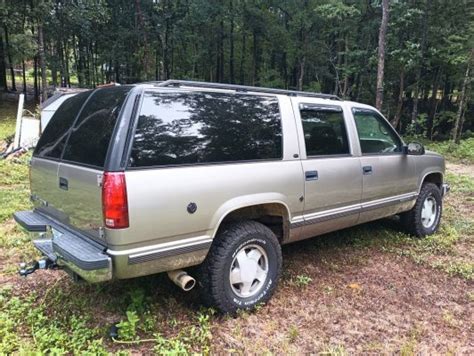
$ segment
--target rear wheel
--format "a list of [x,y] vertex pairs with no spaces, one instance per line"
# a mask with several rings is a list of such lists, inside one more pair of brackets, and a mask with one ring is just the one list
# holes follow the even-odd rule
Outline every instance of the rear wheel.
[[418,237],[423,237],[434,233],[438,230],[440,223],[442,211],[442,199],[440,190],[434,183],[425,183],[422,187],[417,199],[415,206],[408,212],[401,214],[401,221],[407,231],[411,234]]
[[240,309],[251,309],[258,304],[269,300],[275,289],[280,275],[282,262],[281,248],[277,238],[273,232],[263,224],[253,221],[244,221],[227,225],[217,235],[209,253],[202,265],[199,280],[204,301],[210,306],[216,307],[224,313],[233,313]]

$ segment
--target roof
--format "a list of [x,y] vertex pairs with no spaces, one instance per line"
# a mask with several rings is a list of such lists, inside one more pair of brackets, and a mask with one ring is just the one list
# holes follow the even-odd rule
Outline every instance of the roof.
[[56,90],[51,97],[50,97],[45,101],[40,104],[40,109],[43,110],[47,107],[53,103],[58,99],[64,95],[75,94],[85,91],[89,90],[91,89],[81,88],[62,88]]

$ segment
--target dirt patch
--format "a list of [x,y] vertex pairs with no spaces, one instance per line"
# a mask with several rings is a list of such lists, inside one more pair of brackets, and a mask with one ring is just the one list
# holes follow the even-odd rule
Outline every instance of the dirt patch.
[[[345,352],[361,354],[400,353],[404,354],[425,353],[445,353],[474,354],[474,281],[450,276],[447,266],[470,266],[473,260],[472,219],[474,215],[472,193],[459,187],[446,197],[444,224],[460,236],[449,247],[437,249],[427,243],[417,244],[405,235],[400,238],[400,228],[396,219],[378,221],[283,247],[284,266],[282,279],[275,295],[268,304],[251,313],[245,312],[234,318],[226,316],[212,316],[210,320],[212,335],[210,346],[212,353],[260,353],[295,354],[325,352],[336,354]],[[40,271],[25,279],[15,274],[14,268],[20,261],[27,260],[30,253],[29,241],[17,232],[13,220],[3,222],[4,245],[0,250],[0,286],[11,285],[13,294],[22,298],[35,295],[34,306],[44,305],[47,318],[51,321],[60,320],[63,328],[69,332],[76,316],[88,316],[88,326],[98,329],[108,351],[127,350],[135,354],[153,352],[154,343],[123,345],[113,343],[107,336],[107,330],[112,324],[125,319],[127,310],[133,305],[141,318],[139,328],[143,327],[147,318],[152,326],[147,330],[139,329],[139,338],[149,339],[158,333],[166,338],[189,339],[192,328],[202,327],[196,317],[204,312],[196,290],[185,294],[172,284],[164,274],[98,285],[74,284],[62,271]],[[473,173],[474,167],[449,164],[448,169],[452,172],[464,175]],[[23,341],[32,341],[31,332],[25,327],[19,331]],[[195,351],[203,351],[197,341]],[[435,263],[442,264],[441,268],[432,268]]]
[[[325,245],[324,240],[334,238],[329,235],[302,242],[284,247],[284,275],[276,293],[269,304],[252,313],[242,312],[238,317],[216,316],[211,319],[212,340],[210,349],[214,353],[242,352],[246,354],[267,352],[300,354],[326,351],[335,353],[338,349],[352,353],[390,353],[402,351],[429,353],[474,353],[473,295],[474,284],[463,279],[450,277],[446,274],[414,263],[411,259],[380,251],[376,247],[355,249],[349,244]],[[136,290],[144,290],[147,310],[157,319],[156,331],[167,337],[173,337],[182,328],[193,324],[201,307],[197,291],[186,293],[180,291],[163,275],[140,278],[125,283],[119,281],[98,286],[73,284],[62,271],[42,271],[27,279],[11,276],[1,282],[14,286],[15,295],[28,295],[33,289],[37,294],[37,303],[45,303],[50,317],[55,318],[62,308],[75,309],[77,314],[83,310],[94,316],[91,325],[102,328],[105,332],[110,325],[122,319],[128,302],[124,296]],[[145,344],[122,346],[105,339],[109,351],[128,350],[135,352],[151,352],[153,346]],[[297,286],[294,278],[302,273],[313,280],[306,286]]]
[[474,165],[459,164],[451,163],[446,163],[446,170],[452,173],[457,174],[461,174],[466,175],[474,179]]
[[[214,331],[215,341],[214,352],[236,350],[248,352],[305,352],[323,351],[339,345],[347,351],[360,353],[400,351],[403,347],[410,347],[414,352],[445,353],[450,351],[474,353],[473,310],[467,293],[474,286],[462,279],[452,278],[415,264],[408,259],[369,250],[364,252],[346,251],[330,257],[333,263],[338,266],[338,271],[321,262],[323,255],[317,254],[310,259],[300,257],[300,253],[311,245],[311,241],[286,249],[284,259],[292,261],[292,271],[304,271],[314,280],[310,285],[302,289],[291,285],[287,280],[282,283],[269,305],[256,314],[240,319],[222,320]],[[352,254],[350,259],[345,258],[345,252]],[[361,266],[360,260],[366,261]]]

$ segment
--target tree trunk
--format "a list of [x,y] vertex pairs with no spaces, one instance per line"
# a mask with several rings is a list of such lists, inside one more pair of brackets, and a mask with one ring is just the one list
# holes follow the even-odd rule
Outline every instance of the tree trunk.
[[[397,107],[396,112],[394,118],[392,122],[392,126],[397,130],[398,127],[400,123],[401,115],[403,106],[404,82],[404,78],[405,74],[404,67],[402,66],[400,74],[399,93]],[[398,129],[399,133],[401,130]]]
[[148,56],[148,46],[147,31],[145,27],[145,24],[143,14],[141,9],[140,0],[135,0],[135,4],[138,21],[139,26],[141,31],[139,32],[143,33],[143,60],[142,65],[143,63],[144,77],[146,81],[148,77],[148,62],[149,64]]
[[240,79],[240,84],[245,84],[245,80],[244,65],[245,60],[246,42],[246,34],[245,31],[242,35],[242,45],[240,63],[239,75]]
[[8,63],[10,71],[12,84],[12,91],[16,91],[15,73],[12,59],[10,46],[9,41],[8,30],[6,25],[4,25],[5,41],[5,46],[7,55]]
[[[169,50],[168,45],[169,47],[169,42],[170,22],[167,15],[165,21],[165,29],[162,41],[162,45],[163,71],[163,79],[165,80],[169,79],[170,75],[170,71],[169,54],[168,55]],[[165,7],[165,11],[167,11],[167,6],[168,2],[166,0],[164,6]]]
[[35,101],[39,101],[39,96],[38,77],[38,57],[36,54],[34,57],[34,95]]
[[382,19],[379,31],[378,50],[378,65],[377,74],[376,97],[376,107],[378,110],[382,110],[383,100],[383,95],[384,87],[383,89],[384,74],[385,54],[386,34],[388,25],[389,13],[389,0],[382,0]]
[[298,90],[302,91],[303,89],[303,82],[305,70],[305,65],[306,57],[307,56],[303,55],[300,61],[299,71],[298,86]]
[[58,69],[58,58],[60,58],[61,57],[58,49],[56,46],[52,46],[51,51],[51,53],[55,56],[55,60],[53,62],[51,66],[51,74],[52,78],[53,91],[55,90],[58,84],[58,75],[57,77]]
[[414,128],[416,133],[417,120],[418,112],[418,107],[420,92],[420,87],[421,73],[423,65],[425,49],[426,45],[427,29],[427,23],[429,14],[430,6],[431,1],[427,1],[427,6],[423,17],[422,18],[422,34],[420,48],[421,46],[421,57],[416,69],[415,81],[415,85],[413,97],[413,106],[411,116],[411,123]]
[[258,54],[258,35],[254,29],[253,34],[253,39],[252,66],[252,85],[255,85],[258,80],[259,63]]
[[348,96],[349,80],[349,75],[347,74],[348,62],[349,45],[348,42],[348,35],[346,34],[344,41],[345,45],[344,56],[344,66],[346,70],[344,74],[343,88],[342,93],[341,93],[344,98]]
[[220,22],[220,28],[219,33],[220,31],[220,37],[219,42],[220,40],[219,51],[219,58],[220,56],[219,62],[220,66],[219,68],[219,72],[220,82],[224,82],[225,81],[224,74],[224,65],[225,61],[224,46],[224,41],[225,37],[224,30],[224,22],[222,19]]
[[65,69],[65,82],[67,87],[69,88],[71,87],[70,76],[69,56],[69,51],[68,46],[66,41],[64,44],[64,51]]
[[25,62],[26,61],[22,60],[22,72],[23,88],[23,92],[25,95],[25,101],[26,99],[27,88],[26,77],[26,67]]
[[438,69],[437,68],[431,91],[431,96],[429,100],[429,111],[427,119],[427,135],[430,140],[432,139],[434,119],[436,114],[438,101],[437,100],[437,95],[439,87],[439,80],[441,76],[440,70]]
[[6,70],[5,55],[3,41],[3,37],[1,33],[0,34],[0,90],[7,91]]
[[229,67],[230,83],[235,83],[234,64],[235,61],[234,56],[234,21],[233,4],[233,0],[230,0],[229,4],[230,18],[230,46],[229,63]]
[[460,140],[462,132],[463,118],[463,114],[466,102],[466,91],[471,81],[471,67],[473,63],[474,59],[474,47],[470,52],[470,56],[467,65],[463,83],[460,97],[459,101],[459,105],[457,115],[453,132],[453,141],[458,144]]
[[45,57],[44,44],[43,33],[43,29],[42,24],[38,24],[38,45],[39,63],[41,70],[41,75],[42,97],[42,101],[46,101],[48,97],[47,88],[47,82]]

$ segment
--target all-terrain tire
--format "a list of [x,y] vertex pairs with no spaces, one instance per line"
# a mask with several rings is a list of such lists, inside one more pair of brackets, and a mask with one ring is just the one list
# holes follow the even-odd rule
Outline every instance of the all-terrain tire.
[[[442,198],[440,190],[434,183],[424,183],[416,200],[415,206],[411,210],[400,215],[401,222],[407,232],[416,237],[424,237],[433,234],[438,230],[440,223],[442,212]],[[430,226],[424,226],[422,219],[422,212],[424,203],[428,198],[432,198],[436,203],[435,210],[436,208],[436,215],[433,222]]]
[[[276,288],[281,273],[282,261],[281,246],[276,236],[267,226],[255,221],[242,221],[228,224],[218,233],[205,260],[200,267],[199,276],[199,283],[203,302],[209,306],[215,307],[222,312],[233,314],[240,309],[253,309],[256,305],[268,301]],[[238,253],[253,248],[265,253],[267,273],[265,279],[258,288],[256,294],[246,298],[238,295],[230,280],[231,268],[234,264]]]

